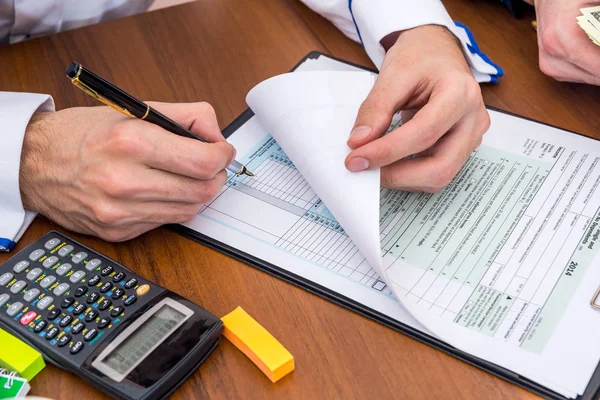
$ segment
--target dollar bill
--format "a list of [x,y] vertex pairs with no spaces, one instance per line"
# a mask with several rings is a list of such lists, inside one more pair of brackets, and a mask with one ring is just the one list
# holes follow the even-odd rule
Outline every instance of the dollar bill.
[[582,15],[577,17],[577,22],[579,26],[583,29],[588,36],[596,45],[600,46],[600,6],[594,6],[580,9]]

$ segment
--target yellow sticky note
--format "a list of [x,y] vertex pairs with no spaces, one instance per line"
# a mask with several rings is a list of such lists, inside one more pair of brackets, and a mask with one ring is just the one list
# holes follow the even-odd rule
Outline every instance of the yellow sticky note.
[[280,343],[263,327],[240,307],[237,307],[234,311],[221,318],[224,325],[224,336],[256,364],[271,381],[275,382],[295,369],[294,359],[290,352]]
[[45,367],[45,363],[41,354],[37,351],[19,339],[0,328],[0,367],[4,368],[10,371],[16,371],[22,377],[29,381]]

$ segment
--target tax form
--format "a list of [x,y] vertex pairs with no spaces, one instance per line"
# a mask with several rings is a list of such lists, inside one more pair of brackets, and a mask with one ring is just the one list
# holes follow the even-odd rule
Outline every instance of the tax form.
[[[570,398],[582,394],[600,358],[600,314],[588,305],[600,282],[600,267],[597,256],[600,237],[600,165],[600,145],[596,141],[490,110],[492,127],[451,184],[437,194],[413,193],[379,189],[379,171],[355,174],[346,172],[342,161],[348,151],[344,144],[360,103],[372,86],[374,77],[367,72],[306,75],[295,73],[262,83],[249,94],[248,102],[256,114],[228,139],[244,157],[241,161],[257,174],[255,178],[231,176],[219,196],[186,226],[335,291],[414,328],[433,335],[462,350],[507,368]],[[331,60],[303,64],[304,69],[327,69]]]

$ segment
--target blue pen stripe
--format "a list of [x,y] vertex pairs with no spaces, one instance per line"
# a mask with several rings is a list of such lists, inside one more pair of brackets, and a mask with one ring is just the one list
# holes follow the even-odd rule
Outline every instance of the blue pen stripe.
[[364,43],[362,39],[362,37],[354,16],[352,8],[352,4],[353,0],[348,0],[348,5],[349,11],[351,15],[352,19],[360,41],[364,48]]

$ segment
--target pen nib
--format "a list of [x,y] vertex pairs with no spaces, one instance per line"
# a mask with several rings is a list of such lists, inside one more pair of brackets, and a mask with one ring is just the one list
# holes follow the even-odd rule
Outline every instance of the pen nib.
[[237,175],[246,175],[251,177],[255,176],[252,172],[247,169],[245,165],[242,164],[241,166],[241,170],[239,171],[238,171]]

